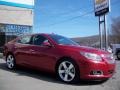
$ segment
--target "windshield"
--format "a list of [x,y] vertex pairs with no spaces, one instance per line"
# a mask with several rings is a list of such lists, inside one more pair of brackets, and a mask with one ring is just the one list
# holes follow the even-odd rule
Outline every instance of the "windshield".
[[58,44],[61,45],[80,45],[70,39],[59,35],[53,35],[55,34],[49,36]]

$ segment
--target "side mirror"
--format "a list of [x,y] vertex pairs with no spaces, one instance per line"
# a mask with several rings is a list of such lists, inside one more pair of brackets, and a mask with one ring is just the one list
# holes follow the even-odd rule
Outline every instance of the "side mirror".
[[43,44],[43,46],[49,47],[53,47],[52,46],[49,42],[50,41],[44,41]]

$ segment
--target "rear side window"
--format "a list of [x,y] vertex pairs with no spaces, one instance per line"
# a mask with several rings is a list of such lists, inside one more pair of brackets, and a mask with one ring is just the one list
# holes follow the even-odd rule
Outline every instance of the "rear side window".
[[17,42],[23,44],[30,44],[31,38],[31,36],[23,36],[25,37],[21,37]]

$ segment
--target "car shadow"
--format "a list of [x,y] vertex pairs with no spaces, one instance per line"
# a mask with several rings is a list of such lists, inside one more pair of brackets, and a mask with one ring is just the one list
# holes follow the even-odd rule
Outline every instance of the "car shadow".
[[5,63],[0,63],[0,69],[3,70],[14,73],[19,76],[25,76],[34,78],[39,79],[43,81],[45,81],[53,83],[62,84],[67,85],[82,86],[98,85],[101,85],[105,82],[107,81],[101,82],[103,81],[80,81],[79,83],[75,84],[67,84],[63,82],[62,82],[56,78],[57,77],[53,74],[45,72],[42,71],[42,72],[34,70],[29,69],[25,69],[21,67],[16,68],[18,69],[11,70],[7,68]]

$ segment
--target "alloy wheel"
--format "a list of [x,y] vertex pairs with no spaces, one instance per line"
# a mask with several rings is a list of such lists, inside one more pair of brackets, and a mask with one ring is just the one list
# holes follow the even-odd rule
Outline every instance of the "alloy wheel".
[[15,65],[14,61],[16,60],[14,59],[13,55],[8,55],[6,59],[6,63],[8,68],[11,69],[13,69]]
[[68,82],[72,81],[75,77],[76,72],[75,71],[75,67],[72,62],[66,61],[64,61],[60,63],[58,70],[59,76],[63,81]]

